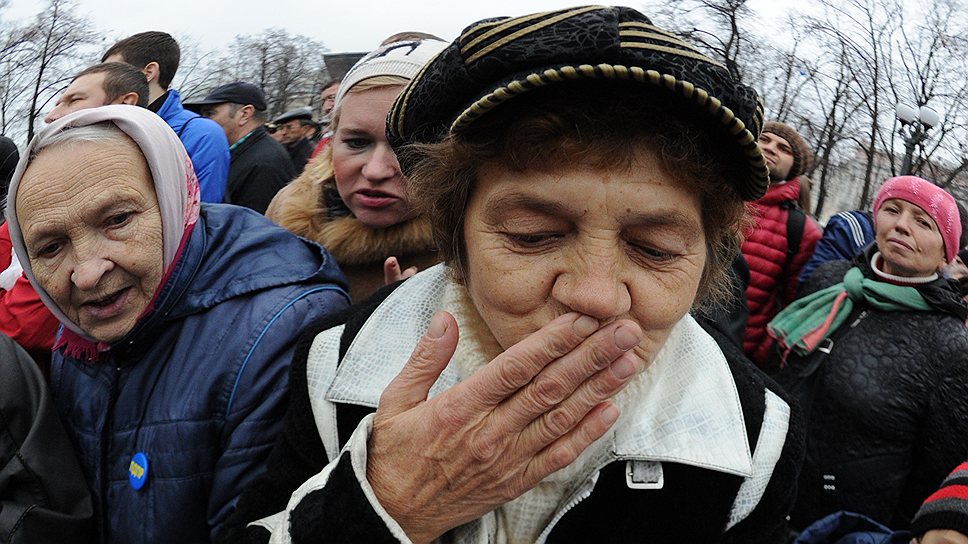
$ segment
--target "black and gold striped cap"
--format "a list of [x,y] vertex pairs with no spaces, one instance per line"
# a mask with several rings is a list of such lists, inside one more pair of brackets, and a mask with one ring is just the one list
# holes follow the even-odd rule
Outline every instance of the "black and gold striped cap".
[[[487,19],[468,26],[457,39],[420,70],[396,100],[387,119],[387,137],[395,150],[409,143],[431,143],[460,132],[497,106],[527,91],[562,82],[593,79],[639,82],[680,95],[722,125],[742,164],[748,164],[748,176],[736,181],[738,194],[749,201],[764,195],[769,183],[768,170],[756,141],[763,125],[763,108],[756,91],[733,78],[725,67],[671,33],[652,24],[648,18],[633,9],[621,7],[587,6],[510,18]],[[412,167],[403,156],[401,163],[404,173]]]

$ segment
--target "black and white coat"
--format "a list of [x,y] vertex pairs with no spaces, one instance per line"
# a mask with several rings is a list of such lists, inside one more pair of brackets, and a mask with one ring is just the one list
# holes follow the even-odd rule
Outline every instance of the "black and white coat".
[[[803,448],[800,425],[780,391],[733,347],[723,348],[688,315],[674,329],[657,359],[616,398],[624,412],[612,431],[589,448],[573,465],[548,478],[560,483],[550,520],[540,520],[528,541],[547,542],[619,541],[678,542],[783,542]],[[446,389],[484,363],[469,361],[487,350],[467,319],[481,319],[460,300],[467,292],[450,280],[442,264],[423,272],[341,316],[342,324],[321,323],[298,351],[292,367],[292,399],[285,430],[269,463],[269,474],[240,501],[237,521],[245,522],[282,510],[248,526],[248,537],[258,541],[285,542],[410,542],[402,530],[384,511],[365,478],[367,440],[375,407],[385,386],[399,372],[435,312],[445,308],[455,315],[463,335],[456,354],[431,391],[431,396]],[[447,534],[450,541],[464,543],[507,542],[521,540],[507,533],[506,506]],[[549,500],[534,490],[511,502]]]

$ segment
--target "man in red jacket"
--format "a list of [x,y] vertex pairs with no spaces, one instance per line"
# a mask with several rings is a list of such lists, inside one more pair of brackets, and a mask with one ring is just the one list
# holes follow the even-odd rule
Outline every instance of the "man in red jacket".
[[797,204],[800,188],[798,177],[806,171],[812,159],[812,153],[803,138],[791,126],[778,122],[767,122],[758,141],[770,170],[771,185],[766,194],[749,206],[756,225],[747,234],[741,250],[750,270],[750,280],[746,289],[748,314],[743,345],[744,351],[758,366],[763,367],[772,341],[767,334],[766,325],[783,307],[794,299],[800,271],[812,254],[821,234],[820,228]]

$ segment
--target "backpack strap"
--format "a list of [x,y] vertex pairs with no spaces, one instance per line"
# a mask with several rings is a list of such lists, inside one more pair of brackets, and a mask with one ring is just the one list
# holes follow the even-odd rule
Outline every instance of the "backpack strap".
[[794,258],[799,251],[806,221],[806,214],[796,201],[785,201],[780,206],[788,211],[787,220],[787,249],[777,293],[782,306],[782,300],[788,274]]
[[793,258],[799,251],[806,220],[806,214],[795,201],[787,201],[780,206],[788,210],[786,235],[788,245],[786,255],[786,264],[784,268],[786,270],[789,266]]

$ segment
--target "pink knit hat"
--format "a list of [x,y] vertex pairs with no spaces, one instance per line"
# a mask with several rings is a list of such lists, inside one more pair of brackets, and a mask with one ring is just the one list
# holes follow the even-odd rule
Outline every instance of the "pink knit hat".
[[877,212],[883,203],[889,199],[900,199],[911,203],[921,208],[932,218],[939,230],[943,240],[946,260],[949,264],[954,260],[959,250],[959,242],[962,230],[957,205],[953,196],[943,189],[924,179],[913,176],[899,176],[887,180],[878,191],[873,204],[874,220],[876,230],[876,222]]

